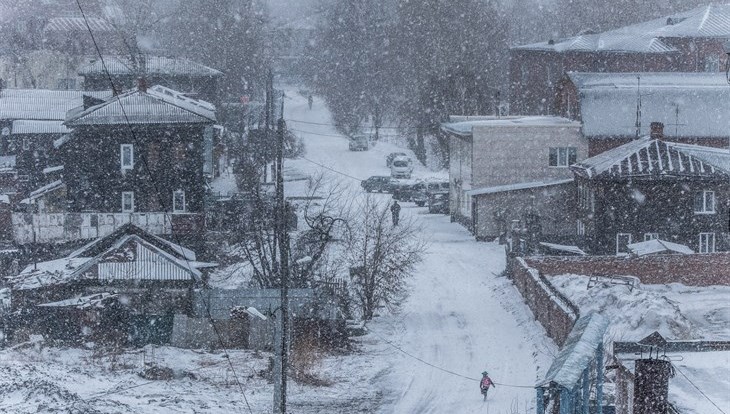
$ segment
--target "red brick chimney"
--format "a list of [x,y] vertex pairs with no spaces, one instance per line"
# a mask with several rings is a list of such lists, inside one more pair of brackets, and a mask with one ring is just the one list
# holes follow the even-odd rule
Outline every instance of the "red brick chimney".
[[144,77],[140,77],[139,79],[138,77],[138,90],[141,92],[147,92],[147,83],[145,78]]
[[664,124],[660,122],[651,122],[650,127],[650,138],[652,139],[663,140],[664,136]]

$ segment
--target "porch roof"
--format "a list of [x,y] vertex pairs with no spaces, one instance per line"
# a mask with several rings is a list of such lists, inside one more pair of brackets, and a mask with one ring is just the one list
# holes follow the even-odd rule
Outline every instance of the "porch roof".
[[724,149],[718,149],[693,145],[672,143],[659,139],[653,139],[647,136],[633,141],[590,158],[571,166],[571,170],[578,176],[590,179],[601,178],[636,178],[683,177],[698,177],[726,179],[730,177],[730,152]]

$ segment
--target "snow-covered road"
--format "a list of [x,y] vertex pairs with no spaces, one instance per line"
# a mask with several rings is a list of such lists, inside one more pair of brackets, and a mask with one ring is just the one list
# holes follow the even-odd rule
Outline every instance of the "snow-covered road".
[[[545,337],[543,329],[534,321],[519,295],[506,278],[500,275],[505,267],[503,247],[493,243],[476,243],[469,233],[457,224],[449,222],[448,216],[426,214],[426,209],[405,203],[402,214],[417,216],[424,226],[424,237],[429,240],[429,251],[411,283],[410,296],[396,315],[383,314],[369,325],[371,331],[367,343],[372,344],[370,350],[378,359],[378,366],[386,366],[372,382],[383,397],[379,413],[470,413],[474,412],[509,413],[534,412],[534,390],[532,386],[549,364],[549,354],[554,353],[554,347]],[[305,141],[307,158],[288,162],[296,168],[311,173],[318,171],[351,181],[353,186],[360,185],[351,177],[363,179],[373,175],[388,175],[384,157],[390,152],[404,150],[382,141],[370,152],[348,152],[347,140],[338,134],[323,103],[315,98],[313,110],[307,107],[306,98],[291,90],[287,95],[285,112],[288,126]],[[487,403],[482,401],[478,388],[478,380],[483,370],[488,370],[498,385],[491,391]],[[423,177],[433,174],[418,166],[414,175]]]

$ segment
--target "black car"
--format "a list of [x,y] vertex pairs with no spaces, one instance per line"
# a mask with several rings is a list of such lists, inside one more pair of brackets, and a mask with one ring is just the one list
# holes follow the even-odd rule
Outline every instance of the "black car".
[[412,194],[411,199],[413,201],[419,206],[424,206],[429,200],[429,195],[436,192],[449,192],[449,184],[448,180],[443,182],[430,182],[426,183],[417,191]]
[[391,192],[394,181],[391,177],[387,176],[372,176],[367,179],[361,182],[361,185],[366,192]]
[[393,198],[394,199],[401,202],[406,202],[413,201],[415,195],[425,190],[425,183],[419,182],[418,183],[394,185],[392,190]]
[[439,191],[430,193],[428,199],[428,212],[432,214],[449,214],[449,191]]

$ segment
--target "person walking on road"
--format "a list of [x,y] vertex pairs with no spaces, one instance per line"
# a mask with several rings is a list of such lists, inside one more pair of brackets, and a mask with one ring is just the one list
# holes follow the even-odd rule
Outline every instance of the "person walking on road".
[[495,387],[494,383],[488,375],[488,371],[485,371],[481,373],[483,376],[480,382],[480,389],[485,401],[487,398],[487,393],[489,388],[491,387]]
[[397,201],[394,201],[393,204],[390,209],[392,214],[392,218],[393,226],[397,226],[399,221],[399,215],[401,208]]
[[309,110],[311,110],[313,105],[313,96],[310,94],[308,97],[308,104]]

